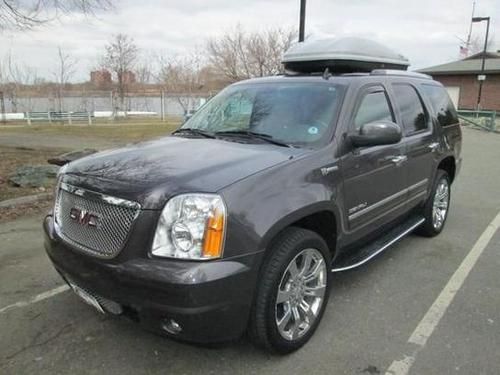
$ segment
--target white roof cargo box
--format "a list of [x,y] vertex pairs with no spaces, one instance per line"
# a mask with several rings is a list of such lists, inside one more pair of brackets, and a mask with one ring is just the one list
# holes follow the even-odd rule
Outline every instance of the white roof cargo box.
[[348,37],[348,38],[307,41],[295,44],[286,51],[282,60],[286,70],[304,73],[323,72],[327,67],[331,73],[370,72],[375,69],[389,69],[406,70],[410,64],[408,59],[394,51],[376,42],[369,40],[360,38]]

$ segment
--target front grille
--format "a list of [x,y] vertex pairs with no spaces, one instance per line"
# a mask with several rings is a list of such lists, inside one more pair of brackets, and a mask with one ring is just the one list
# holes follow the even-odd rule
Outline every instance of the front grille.
[[111,258],[116,256],[122,249],[133,224],[139,213],[140,207],[138,203],[104,195],[86,190],[62,183],[57,194],[55,209],[56,228],[61,238],[77,249],[101,258]]

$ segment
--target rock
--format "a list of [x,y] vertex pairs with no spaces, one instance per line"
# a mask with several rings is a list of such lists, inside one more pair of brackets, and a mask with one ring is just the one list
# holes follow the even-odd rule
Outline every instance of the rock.
[[51,164],[55,165],[62,166],[70,162],[81,158],[95,153],[98,151],[94,149],[84,149],[82,150],[74,151],[62,154],[53,158],[48,159],[48,163]]
[[43,187],[47,187],[52,179],[56,177],[59,167],[51,165],[26,165],[17,168],[14,173],[10,174],[8,179],[9,183],[14,186],[38,188]]

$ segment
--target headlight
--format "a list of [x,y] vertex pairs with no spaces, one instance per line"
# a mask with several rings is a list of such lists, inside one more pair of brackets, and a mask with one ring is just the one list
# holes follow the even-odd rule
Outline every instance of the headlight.
[[221,197],[215,194],[183,194],[170,199],[165,206],[159,219],[154,238],[152,249],[152,254],[156,256],[191,259],[208,259],[219,258],[222,254],[225,234],[226,214],[226,209]]

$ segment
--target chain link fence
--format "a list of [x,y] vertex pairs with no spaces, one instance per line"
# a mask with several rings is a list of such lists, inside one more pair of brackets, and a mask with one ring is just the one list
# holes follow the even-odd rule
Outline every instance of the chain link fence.
[[102,118],[135,116],[154,117],[161,119],[169,117],[181,117],[197,109],[208,99],[209,95],[174,94],[165,92],[161,92],[155,95],[137,94],[128,94],[123,99],[117,96],[116,92],[110,91],[92,92],[65,92],[60,96],[20,95],[16,96],[6,95],[0,92],[0,121],[19,121],[33,119],[39,117],[41,113],[47,113],[46,117],[50,118],[52,113],[66,114],[77,113],[86,113],[95,118]]

